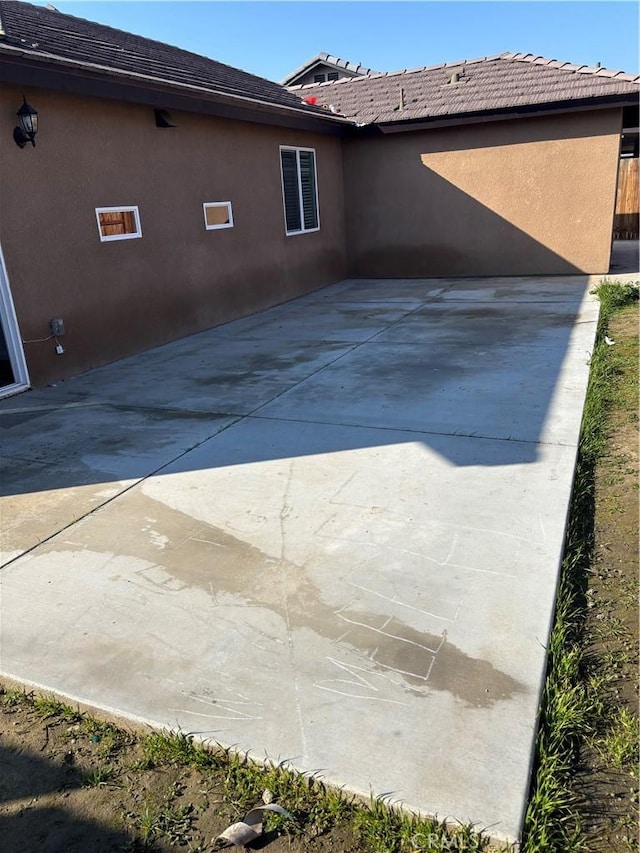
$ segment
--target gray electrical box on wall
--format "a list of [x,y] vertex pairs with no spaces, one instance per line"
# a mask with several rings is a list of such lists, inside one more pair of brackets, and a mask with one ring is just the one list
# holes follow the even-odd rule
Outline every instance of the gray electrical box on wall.
[[59,336],[64,335],[65,331],[64,320],[61,318],[55,318],[50,320],[50,328],[52,336]]

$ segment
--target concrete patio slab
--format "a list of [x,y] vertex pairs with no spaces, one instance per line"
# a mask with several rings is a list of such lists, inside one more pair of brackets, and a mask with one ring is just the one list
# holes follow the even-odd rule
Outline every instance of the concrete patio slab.
[[1,509],[8,524],[8,564],[0,571],[1,615],[0,669],[4,674],[135,719],[181,729],[309,770],[361,794],[386,794],[420,812],[476,822],[500,838],[517,839],[525,807],[540,694],[597,310],[586,276],[567,279],[349,282],[47,389],[0,403],[0,424],[9,450]]

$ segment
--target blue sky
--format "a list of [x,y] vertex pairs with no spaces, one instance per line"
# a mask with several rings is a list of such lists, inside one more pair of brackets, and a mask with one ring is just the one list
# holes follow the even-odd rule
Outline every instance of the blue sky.
[[121,2],[59,2],[51,0],[59,10],[185,48],[276,81],[322,50],[378,70],[390,71],[511,51],[521,51],[584,64],[593,64],[638,73],[638,4],[632,0],[554,2],[517,0],[502,2],[455,2],[413,2],[372,0],[316,2],[249,2],[173,1]]

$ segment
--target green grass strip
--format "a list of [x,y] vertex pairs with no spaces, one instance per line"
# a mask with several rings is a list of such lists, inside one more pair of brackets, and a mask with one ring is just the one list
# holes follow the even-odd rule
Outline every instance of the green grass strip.
[[597,693],[589,689],[589,681],[585,678],[583,630],[585,593],[593,546],[595,467],[606,446],[606,413],[615,399],[615,358],[606,339],[612,315],[638,300],[638,282],[621,284],[603,279],[595,291],[600,302],[599,318],[584,409],[568,526],[556,604],[555,619],[548,650],[547,678],[541,706],[534,781],[526,814],[521,850],[525,853],[568,853],[585,849],[579,816],[569,786],[580,742],[593,735],[602,716]]

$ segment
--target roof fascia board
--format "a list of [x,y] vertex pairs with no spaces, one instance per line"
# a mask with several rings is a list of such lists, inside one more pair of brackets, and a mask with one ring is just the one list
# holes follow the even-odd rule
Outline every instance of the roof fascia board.
[[[321,65],[329,67],[339,71],[343,71],[348,70],[347,65],[340,65],[329,60],[319,59],[305,69],[305,73],[311,71]],[[364,75],[357,75],[360,76],[366,76]]]
[[322,59],[323,55],[329,55],[320,53],[310,59],[302,65],[299,66],[282,80],[280,81],[280,85],[287,86],[291,84],[287,81],[293,80],[307,72],[312,67],[319,62],[323,61]]
[[[159,80],[141,75],[100,66],[92,66],[47,55],[37,56],[0,44],[0,81],[17,85],[27,85],[79,94],[158,106],[159,94],[164,106],[260,123],[314,130],[325,134],[340,134],[344,128],[354,124],[349,119],[329,113],[325,115],[299,108],[274,104],[245,96],[213,91],[202,87]],[[170,104],[167,97],[174,98]]]
[[465,115],[430,119],[425,118],[387,123],[373,123],[356,129],[361,130],[370,127],[375,127],[385,134],[401,133],[422,130],[428,130],[446,127],[537,117],[569,113],[618,108],[637,102],[637,96],[633,94],[625,95],[607,96],[596,101],[592,100],[587,102],[567,101],[556,104],[534,105],[530,107],[517,107],[495,112],[470,113]]

